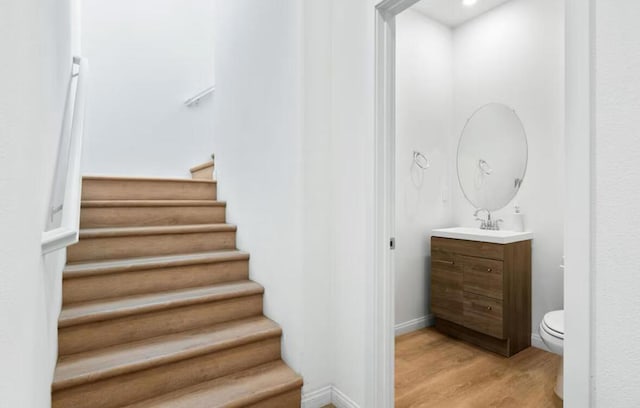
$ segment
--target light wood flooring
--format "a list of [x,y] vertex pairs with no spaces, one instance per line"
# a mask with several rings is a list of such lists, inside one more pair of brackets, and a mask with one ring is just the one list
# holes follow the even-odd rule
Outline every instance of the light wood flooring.
[[508,359],[460,341],[444,336],[432,328],[428,328],[396,338],[395,375],[396,408],[417,407],[456,408],[557,408],[562,407],[562,401],[556,397],[553,390],[560,357],[535,348],[529,348]]

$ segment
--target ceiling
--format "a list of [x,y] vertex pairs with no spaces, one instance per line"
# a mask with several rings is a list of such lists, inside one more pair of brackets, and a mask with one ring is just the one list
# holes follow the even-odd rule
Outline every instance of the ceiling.
[[472,6],[466,6],[462,4],[462,0],[422,0],[414,5],[412,9],[420,12],[425,15],[450,27],[456,27],[510,0],[477,0],[476,4]]

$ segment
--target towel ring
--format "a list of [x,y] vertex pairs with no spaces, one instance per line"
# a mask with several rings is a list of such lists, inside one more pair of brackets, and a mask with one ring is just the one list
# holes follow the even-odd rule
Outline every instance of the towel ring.
[[425,155],[417,151],[413,151],[413,160],[417,167],[418,167],[423,170],[427,170],[430,166],[430,162]]
[[491,166],[484,160],[482,159],[480,159],[478,164],[480,171],[481,175],[485,175],[488,176],[492,174],[493,170]]

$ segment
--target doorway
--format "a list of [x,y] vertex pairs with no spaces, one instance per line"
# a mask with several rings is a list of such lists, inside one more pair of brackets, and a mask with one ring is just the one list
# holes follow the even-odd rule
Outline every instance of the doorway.
[[[591,45],[590,5],[574,0],[566,0],[565,127],[565,171],[566,175],[564,237],[566,261],[564,298],[566,319],[565,347],[570,351],[565,353],[565,400],[573,406],[589,406],[591,385],[589,380],[590,356],[590,319],[580,317],[582,310],[589,310],[590,298],[591,263],[589,256],[591,245],[589,239],[591,212],[589,201],[591,192],[590,179],[584,175],[589,174],[591,141],[590,117],[591,61],[589,53]],[[384,407],[394,405],[394,363],[395,311],[394,276],[395,254],[390,248],[390,237],[394,237],[397,231],[395,222],[396,164],[396,16],[418,2],[413,0],[387,0],[377,5],[376,40],[376,159],[375,184],[376,188],[375,225],[376,250],[375,255],[375,277],[372,290],[371,337],[375,360],[372,364],[372,374],[368,386],[369,406]]]

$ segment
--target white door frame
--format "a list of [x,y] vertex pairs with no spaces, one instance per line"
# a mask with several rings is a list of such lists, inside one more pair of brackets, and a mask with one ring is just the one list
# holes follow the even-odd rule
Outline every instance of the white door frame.
[[[592,234],[593,212],[590,204],[592,199],[593,89],[593,0],[566,0],[566,106],[565,157],[566,179],[565,216],[565,313],[566,327],[564,359],[565,373],[565,407],[592,407],[592,316],[591,295],[594,276],[592,257]],[[393,256],[388,243],[394,232],[395,120],[395,17],[420,0],[385,0],[376,5],[375,56],[375,149],[374,182],[374,277],[369,285],[368,342],[369,370],[366,387],[366,406],[378,408],[394,407],[394,281]]]

